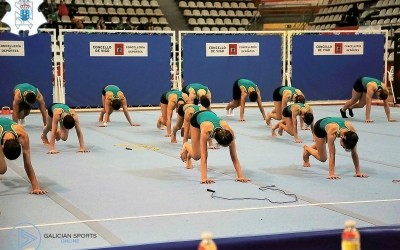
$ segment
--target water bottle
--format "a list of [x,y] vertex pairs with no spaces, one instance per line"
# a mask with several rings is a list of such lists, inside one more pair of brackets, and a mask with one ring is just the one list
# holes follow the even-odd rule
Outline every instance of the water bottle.
[[360,242],[360,236],[359,232],[356,228],[356,224],[355,221],[350,220],[345,222],[345,227],[342,233],[342,237],[341,250],[359,250],[361,249]]
[[201,239],[202,239],[198,247],[198,250],[217,250],[217,247],[215,243],[212,238],[212,234],[209,232],[204,232],[203,234],[202,232]]

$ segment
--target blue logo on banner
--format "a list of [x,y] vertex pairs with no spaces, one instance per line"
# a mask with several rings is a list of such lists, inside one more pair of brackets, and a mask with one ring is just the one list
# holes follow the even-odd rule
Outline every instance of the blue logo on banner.
[[31,2],[27,0],[22,0],[18,2],[16,2],[16,6],[19,11],[15,13],[16,22],[15,23],[16,27],[18,28],[23,25],[27,25],[30,29],[33,25],[33,17],[31,13],[32,13],[33,9],[33,2]]
[[[45,17],[43,13],[40,13],[38,6],[35,4],[40,4],[39,1],[27,0],[7,0],[9,10],[7,11],[1,21],[5,23],[10,27],[10,32],[21,36],[21,30],[24,35],[32,35],[37,34],[39,27],[43,24],[47,22]],[[43,2],[43,0],[40,1]]]
[[23,21],[28,21],[30,17],[30,10],[26,10],[20,9],[20,19]]

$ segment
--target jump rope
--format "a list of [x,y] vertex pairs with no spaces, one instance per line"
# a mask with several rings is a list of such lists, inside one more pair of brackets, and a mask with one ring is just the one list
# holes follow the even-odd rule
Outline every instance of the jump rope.
[[275,204],[281,204],[294,203],[298,201],[298,199],[296,195],[292,193],[288,193],[283,190],[278,188],[274,185],[269,185],[265,186],[262,186],[258,188],[258,189],[263,192],[269,190],[278,192],[284,195],[292,198],[292,200],[284,201],[275,201],[268,198],[267,197],[263,198],[246,197],[236,198],[230,198],[217,195],[216,194],[217,192],[211,189],[207,189],[208,192],[211,192],[211,198],[215,198],[225,200],[231,200],[229,201],[238,200],[249,200],[266,201]]

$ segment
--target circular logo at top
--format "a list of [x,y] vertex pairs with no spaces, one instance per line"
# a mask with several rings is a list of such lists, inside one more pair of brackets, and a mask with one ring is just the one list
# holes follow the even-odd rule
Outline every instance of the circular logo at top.
[[25,34],[32,35],[36,34],[39,26],[46,22],[46,20],[42,13],[39,12],[39,5],[43,1],[37,1],[33,2],[33,0],[6,0],[10,5],[10,11],[7,12],[2,21],[7,24],[8,24],[11,30],[11,33],[18,34],[22,32]]

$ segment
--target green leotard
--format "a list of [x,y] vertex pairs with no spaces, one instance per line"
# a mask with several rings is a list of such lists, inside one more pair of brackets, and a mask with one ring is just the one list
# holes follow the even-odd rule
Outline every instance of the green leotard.
[[189,84],[185,87],[188,93],[189,93],[189,89],[192,88],[194,91],[197,97],[197,95],[199,90],[205,90],[207,94],[209,90],[208,87],[205,86],[199,83],[191,83]]
[[366,91],[367,89],[367,84],[371,82],[375,82],[377,85],[377,89],[381,89],[383,84],[380,80],[374,78],[368,77],[362,77],[361,80],[363,86]]
[[62,109],[62,112],[65,113],[70,113],[70,108],[65,104],[59,103],[55,103],[57,104],[53,104],[51,107],[51,110],[54,112],[55,109]]
[[16,138],[18,138],[18,134],[16,132],[13,128],[13,125],[17,125],[17,123],[10,119],[5,117],[0,117],[0,125],[1,131],[0,138],[0,142],[2,142],[4,134],[7,132],[9,132],[13,133]]
[[291,91],[292,95],[297,93],[296,92],[297,89],[293,87],[288,86],[284,86],[279,89],[279,94],[282,95],[285,90],[287,90]]
[[166,96],[167,101],[168,99],[168,97],[172,94],[173,94],[177,95],[177,99],[176,102],[178,102],[180,100],[185,101],[183,97],[183,92],[178,90],[171,90],[167,92],[165,96]]
[[322,120],[320,123],[320,128],[321,128],[326,131],[326,129],[325,129],[328,124],[333,123],[337,124],[339,127],[337,131],[337,138],[339,135],[340,130],[344,128],[350,131],[350,130],[345,124],[345,120],[343,118],[335,117],[327,117],[323,119]]
[[238,82],[239,87],[244,87],[246,91],[247,92],[248,92],[250,87],[254,88],[256,91],[258,88],[258,86],[253,82],[247,79],[239,79]]
[[112,92],[113,96],[114,99],[118,99],[119,98],[118,93],[121,92],[120,88],[114,85],[110,85],[106,86],[104,90],[106,91],[104,92]]
[[31,92],[35,94],[37,98],[38,92],[38,88],[35,87],[28,83],[20,83],[22,84],[17,84],[14,88],[14,93],[15,91],[15,90],[19,90],[21,98],[22,98],[23,102],[26,102],[24,95],[27,92]]
[[195,111],[192,113],[195,113],[199,111],[200,111],[200,106],[193,104],[187,104],[183,107],[183,111],[185,112],[189,109],[193,109]]
[[302,108],[308,108],[308,105],[301,103],[295,103],[291,104],[284,108],[285,109],[287,110],[282,112],[286,112],[286,114],[290,115],[291,118],[292,114],[292,110],[291,109],[293,106],[294,105],[300,106],[300,110],[299,108],[298,111],[297,115],[299,115],[301,111]]
[[218,128],[222,128],[221,124],[219,123],[223,120],[217,116],[214,112],[206,110],[199,113],[198,113],[196,121],[200,125],[204,122],[211,122],[213,126],[213,129],[211,133],[210,134],[210,138],[213,138],[215,133],[215,130]]

